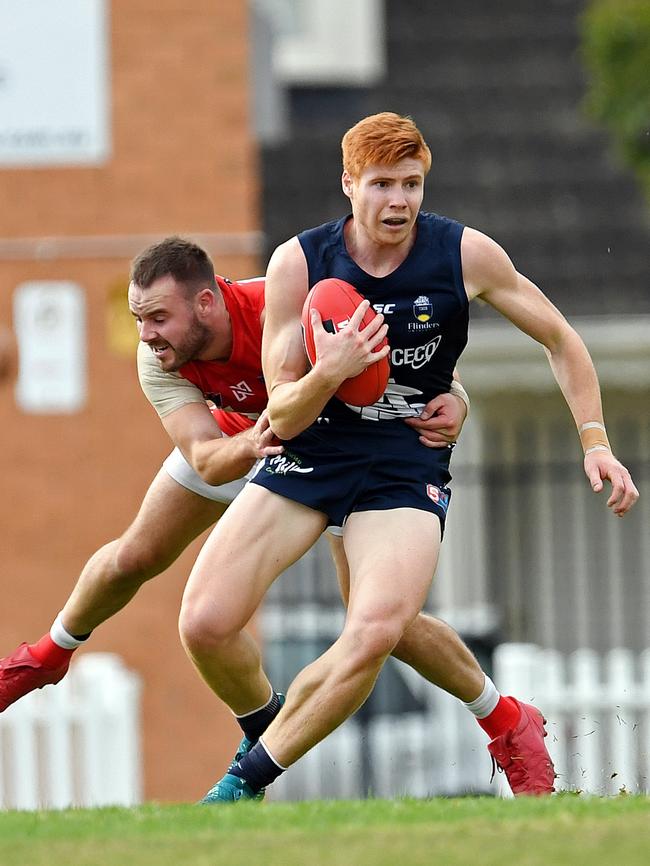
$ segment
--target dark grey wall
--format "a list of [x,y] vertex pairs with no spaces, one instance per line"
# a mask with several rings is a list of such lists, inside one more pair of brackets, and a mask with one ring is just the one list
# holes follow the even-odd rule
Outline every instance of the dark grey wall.
[[[345,213],[347,203],[339,188],[341,134],[363,115],[384,109],[412,115],[427,137],[435,160],[428,180],[425,207],[453,217],[491,235],[507,249],[518,268],[532,278],[567,315],[650,314],[650,294],[648,282],[649,212],[634,178],[618,162],[607,134],[586,118],[581,106],[586,82],[579,55],[579,16],[585,4],[580,0],[506,0],[494,5],[479,0],[456,0],[451,4],[414,0],[386,0],[388,72],[376,89],[296,89],[290,94],[291,138],[286,144],[263,150],[263,216],[269,252],[280,242],[306,227]],[[477,307],[473,315],[487,314]]]

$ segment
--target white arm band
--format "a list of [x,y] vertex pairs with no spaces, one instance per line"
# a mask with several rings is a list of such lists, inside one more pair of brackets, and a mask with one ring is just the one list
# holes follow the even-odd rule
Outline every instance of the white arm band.
[[467,411],[467,415],[469,415],[470,407],[470,402],[469,397],[467,393],[464,388],[459,381],[453,379],[451,383],[449,392],[453,395],[458,397],[463,400],[466,406]]

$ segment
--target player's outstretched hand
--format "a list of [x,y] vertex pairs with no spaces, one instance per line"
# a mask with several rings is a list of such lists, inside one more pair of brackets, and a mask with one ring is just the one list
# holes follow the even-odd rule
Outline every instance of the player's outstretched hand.
[[443,393],[428,402],[418,418],[408,418],[404,421],[420,433],[419,441],[426,446],[432,448],[444,448],[456,442],[460,433],[467,414],[467,407],[464,401],[459,397],[450,393]]
[[602,492],[604,485],[604,481],[608,480],[611,484],[612,489],[606,505],[611,508],[615,514],[622,517],[630,510],[639,498],[639,493],[633,482],[629,472],[611,452],[604,450],[598,450],[586,455],[584,459],[584,469],[594,492]]
[[260,415],[253,427],[249,428],[243,435],[247,436],[253,447],[255,459],[257,459],[269,456],[274,456],[282,453],[284,449],[276,437],[270,427],[267,411],[265,409]]

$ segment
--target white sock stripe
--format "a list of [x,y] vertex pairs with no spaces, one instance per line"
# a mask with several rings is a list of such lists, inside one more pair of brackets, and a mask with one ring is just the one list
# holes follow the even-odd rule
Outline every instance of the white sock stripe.
[[484,687],[480,695],[473,701],[464,704],[468,710],[474,714],[476,718],[480,719],[485,718],[494,710],[498,703],[501,696],[493,682],[486,674],[485,679]]
[[275,693],[272,687],[270,696],[266,703],[261,706],[257,708],[240,715],[233,713],[234,717],[238,719],[243,719],[263,710],[269,706],[269,705],[273,700]]
[[55,619],[49,632],[51,640],[58,646],[64,649],[75,649],[85,643],[85,641],[76,639],[66,630],[62,622],[60,612]]
[[286,771],[288,768],[281,765],[274,757],[264,742],[261,736],[258,741],[258,742],[263,748],[271,760],[277,767],[283,771]]

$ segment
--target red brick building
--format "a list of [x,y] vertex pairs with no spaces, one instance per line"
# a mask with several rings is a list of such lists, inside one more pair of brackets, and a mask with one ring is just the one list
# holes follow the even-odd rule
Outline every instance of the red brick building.
[[[152,410],[140,392],[129,342],[136,329],[123,318],[130,258],[150,242],[173,232],[195,237],[209,249],[219,272],[234,277],[253,276],[258,269],[258,192],[255,149],[250,130],[247,3],[162,0],[113,0],[106,24],[109,96],[108,158],[89,165],[0,165],[0,325],[11,327],[15,288],[29,280],[66,280],[80,286],[86,298],[87,395],[82,409],[71,414],[24,412],[17,404],[11,375],[0,382],[2,433],[0,522],[2,527],[0,650],[8,651],[21,640],[33,640],[46,630],[65,600],[89,554],[125,529],[170,445]],[[222,769],[237,739],[237,729],[230,715],[199,680],[181,648],[177,631],[177,615],[183,586],[197,551],[197,544],[165,574],[146,586],[126,610],[96,631],[89,650],[117,652],[143,679],[145,798],[167,800],[196,799]]]

